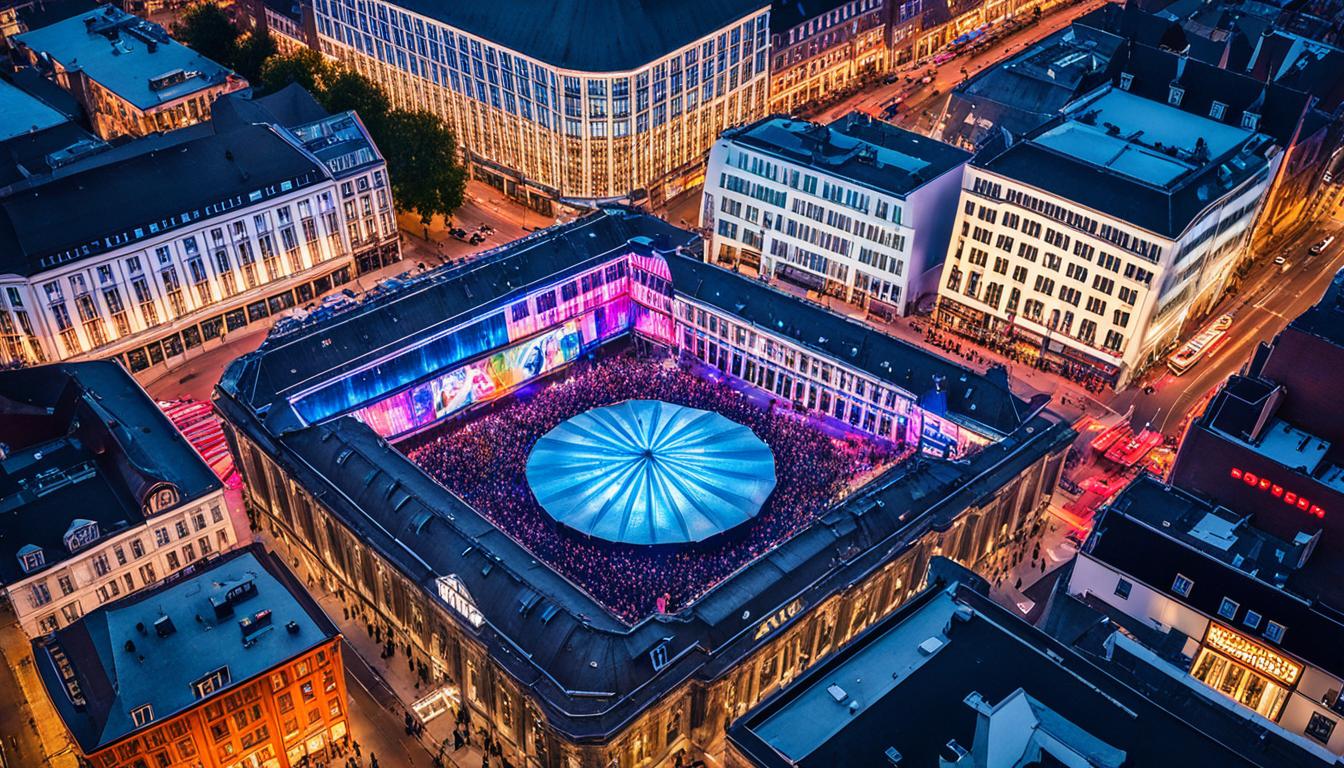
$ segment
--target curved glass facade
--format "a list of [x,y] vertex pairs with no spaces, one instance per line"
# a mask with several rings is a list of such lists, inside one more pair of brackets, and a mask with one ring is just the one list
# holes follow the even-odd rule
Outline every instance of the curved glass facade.
[[595,199],[623,197],[636,190],[654,190],[670,196],[680,190],[682,174],[691,173],[723,129],[763,117],[767,108],[768,6],[670,53],[651,52],[647,65],[624,72],[583,72],[550,65],[389,3],[348,0],[315,0],[314,7],[322,51],[345,61],[383,85],[397,107],[434,110],[455,129],[459,142],[478,166],[518,184],[519,190],[553,197]]

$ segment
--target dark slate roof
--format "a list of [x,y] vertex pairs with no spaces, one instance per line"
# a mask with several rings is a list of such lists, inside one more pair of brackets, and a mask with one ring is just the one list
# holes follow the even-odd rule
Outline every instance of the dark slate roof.
[[634,70],[768,6],[770,0],[698,0],[692,3],[676,0],[508,0],[503,3],[475,0],[445,3],[438,0],[405,0],[401,6],[510,50],[561,68],[590,72],[610,72]]
[[698,240],[693,234],[650,216],[636,216],[613,210],[580,219],[569,225],[547,229],[508,243],[459,267],[442,268],[405,283],[399,288],[367,298],[360,307],[288,334],[272,334],[255,353],[239,358],[225,374],[226,386],[256,409],[360,368],[392,351],[406,349],[491,308],[507,305],[536,287],[611,257],[617,250],[628,249],[631,238],[639,236],[662,240],[671,246],[686,245]]
[[[1108,64],[1123,41],[1117,35],[1076,24],[1051,35],[1019,54],[981,71],[954,88],[948,104],[943,140],[979,147],[989,130],[1001,129],[1015,135],[1022,135],[1050,120],[1067,103],[1106,80]],[[982,127],[984,122],[992,123],[993,129]]]
[[[198,127],[128,143],[115,154],[105,154],[66,166],[47,177],[33,178],[0,191],[0,273],[32,275],[70,259],[51,262],[48,257],[87,246],[86,256],[108,250],[107,237],[141,228],[148,237],[148,225],[231,199],[245,200],[250,193],[287,182],[297,188],[324,179],[325,169],[277,129],[265,126],[244,126],[222,134],[210,134],[208,128]],[[79,216],[51,216],[51,211],[79,211]]]
[[[1219,622],[1218,610],[1224,597],[1239,603],[1239,613],[1229,624],[1241,631],[1247,631],[1240,623],[1246,609],[1253,610],[1265,618],[1262,628],[1271,620],[1288,628],[1278,646],[1287,653],[1339,676],[1344,676],[1344,657],[1338,652],[1344,645],[1344,606],[1314,603],[1293,593],[1291,576],[1282,564],[1274,566],[1276,550],[1290,559],[1298,554],[1298,545],[1283,542],[1244,523],[1237,529],[1238,543],[1225,550],[1205,543],[1189,531],[1208,514],[1216,514],[1216,506],[1146,475],[1136,480],[1110,503],[1081,551],[1173,600],[1184,603]],[[1194,582],[1188,596],[1177,595],[1171,588],[1177,573]],[[1337,554],[1322,550],[1312,557],[1331,557]],[[1221,512],[1227,519],[1239,519],[1234,512]],[[1241,566],[1234,564],[1237,555],[1241,555]]]
[[[256,545],[207,561],[200,561],[169,580],[86,614],[82,619],[49,637],[34,641],[34,657],[47,692],[63,721],[86,753],[102,749],[141,729],[131,721],[130,711],[147,704],[153,707],[153,724],[210,701],[337,636],[339,632],[277,558]],[[86,702],[78,707],[68,694],[52,654],[64,654]],[[193,684],[227,665],[231,682],[202,699],[195,696]],[[270,610],[270,627],[248,636],[253,642],[245,646],[239,620]],[[231,590],[250,580],[256,593],[236,599],[224,616],[217,615],[214,605]],[[167,615],[174,631],[160,637],[154,622]],[[125,649],[126,642],[134,643],[134,653]]]
[[770,26],[773,34],[786,33],[794,27],[844,5],[849,0],[775,0],[772,4],[770,15]]
[[923,399],[933,393],[935,378],[942,379],[947,415],[955,421],[987,427],[1001,434],[1011,433],[1028,419],[1035,406],[1013,395],[1003,374],[981,375],[950,360],[896,338],[877,332],[867,325],[718,266],[686,256],[670,256],[668,260],[676,292],[734,315],[753,325],[866,372]]
[[1134,76],[1128,91],[1148,99],[1166,103],[1172,83],[1180,84],[1185,90],[1179,110],[1211,119],[1211,106],[1214,101],[1222,102],[1227,107],[1218,122],[1232,126],[1240,126],[1243,112],[1250,111],[1260,115],[1257,131],[1271,136],[1280,147],[1288,147],[1297,140],[1297,132],[1311,102],[1311,96],[1306,92],[1274,83],[1264,83],[1243,74],[1194,60],[1182,61],[1180,55],[1144,45],[1134,44],[1122,47],[1117,53],[1117,60],[1112,69],[1112,82],[1118,85],[1122,72]]
[[[1039,417],[1019,432],[985,449],[966,464],[918,461],[897,466],[845,500],[819,520],[732,575],[676,617],[651,616],[632,627],[620,623],[577,587],[535,558],[356,419],[348,417],[276,435],[223,388],[217,402],[223,414],[278,463],[308,493],[319,498],[357,538],[375,548],[414,583],[436,596],[435,578],[453,573],[466,586],[487,621],[478,631],[462,621],[463,630],[477,635],[500,664],[551,707],[550,722],[575,738],[608,736],[690,676],[709,681],[730,670],[760,645],[749,630],[799,595],[811,607],[882,565],[930,530],[945,531],[964,510],[981,504],[1045,454],[1063,449],[1076,435],[1066,424]],[[668,637],[671,664],[659,672],[652,668],[648,652]],[[524,601],[536,595],[542,598],[523,610]]]
[[291,83],[273,93],[255,97],[248,93],[238,92],[222,95],[214,101],[211,107],[211,122],[215,124],[217,133],[252,124],[269,123],[289,128],[322,120],[330,115],[305,88],[296,83]]
[[903,197],[948,172],[960,168],[971,156],[964,150],[856,112],[840,118],[825,126],[777,115],[764,118],[744,127],[725,132],[723,137],[792,162],[801,164],[882,192]]
[[[1123,765],[1138,768],[1163,768],[1176,765],[1250,766],[1258,764],[1190,725],[1165,705],[1151,700],[991,600],[959,584],[934,584],[821,664],[808,671],[737,722],[729,729],[729,737],[757,768],[816,768],[888,765],[884,752],[892,747],[902,756],[901,765],[936,766],[951,739],[969,751],[975,745],[977,716],[965,699],[976,692],[992,707],[1020,690],[1030,697],[1033,713],[1044,729],[1067,740],[1074,727],[1126,755]],[[858,669],[868,673],[881,671],[882,661],[856,662],[870,649],[879,649],[896,642],[889,665],[896,683],[875,701],[854,699],[863,711],[850,715],[848,701],[838,703],[816,691],[834,684],[848,690],[876,685],[881,691],[886,674],[854,679]],[[790,739],[791,745],[812,751],[790,761],[771,744],[782,727],[805,718],[804,728],[820,721],[821,743]],[[913,648],[932,637],[944,643],[926,658]],[[1062,765],[1047,759],[1030,765]]]
[[[143,496],[159,481],[175,484],[184,503],[219,489],[219,480],[151,399],[117,363],[103,361],[60,364],[0,372],[0,443],[8,444],[9,454],[0,466],[0,584],[24,578],[16,552],[27,544],[42,547],[47,568],[71,556],[62,539],[74,520],[83,519],[98,523],[103,536],[143,523]],[[63,472],[73,481],[38,494],[38,474],[49,471]]]

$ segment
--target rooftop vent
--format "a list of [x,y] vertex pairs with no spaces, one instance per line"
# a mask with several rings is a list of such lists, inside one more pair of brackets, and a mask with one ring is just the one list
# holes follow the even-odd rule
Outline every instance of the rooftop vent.
[[156,634],[161,638],[165,638],[175,633],[175,626],[169,616],[164,615],[154,621],[154,626]]
[[243,638],[245,642],[255,635],[271,626],[271,611],[267,608],[242,619],[238,622]]
[[931,636],[919,645],[918,649],[921,655],[926,656],[930,656],[937,652],[945,643],[939,638],[935,636]]
[[827,689],[828,694],[832,697],[835,702],[840,703],[845,701],[848,697],[847,692],[837,684],[831,684]]
[[292,620],[287,622],[285,626],[286,630],[289,634],[294,635],[298,634],[300,630],[298,623]]

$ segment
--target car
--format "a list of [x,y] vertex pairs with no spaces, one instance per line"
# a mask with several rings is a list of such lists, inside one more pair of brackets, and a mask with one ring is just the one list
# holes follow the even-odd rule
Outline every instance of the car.
[[1280,255],[1274,259],[1274,265],[1285,265],[1287,260],[1285,256]]
[[1334,242],[1335,236],[1331,235],[1314,245],[1309,249],[1311,254],[1320,254]]
[[889,85],[898,82],[900,79],[900,75],[895,73],[886,76],[883,81],[884,83]]

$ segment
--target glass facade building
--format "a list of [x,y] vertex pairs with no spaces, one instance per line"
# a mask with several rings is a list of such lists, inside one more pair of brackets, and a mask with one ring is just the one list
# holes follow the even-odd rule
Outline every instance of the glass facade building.
[[[644,191],[655,199],[671,196],[698,179],[702,158],[722,129],[759,118],[767,110],[769,29],[769,4],[736,1],[732,20],[669,48],[664,41],[687,34],[686,30],[645,29],[611,35],[646,37],[647,59],[631,67],[629,57],[517,50],[477,33],[391,3],[356,0],[314,0],[315,18],[322,52],[342,60],[381,84],[397,107],[428,109],[444,118],[455,131],[477,176],[536,206],[548,199],[619,199]],[[633,23],[667,21],[667,14],[633,12],[622,15]]]

